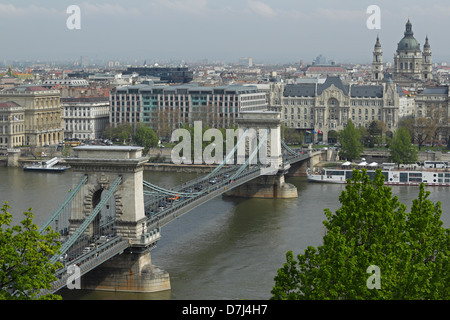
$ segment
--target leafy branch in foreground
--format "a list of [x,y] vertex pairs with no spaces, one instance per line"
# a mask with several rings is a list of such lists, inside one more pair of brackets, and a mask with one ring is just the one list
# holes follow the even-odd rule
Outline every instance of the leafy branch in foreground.
[[[60,244],[57,240],[60,235],[48,228],[41,235],[38,231],[38,227],[33,222],[33,216],[31,208],[24,213],[25,218],[20,224],[11,227],[12,215],[7,211],[10,207],[6,201],[0,212],[0,299],[28,300],[33,299],[37,299],[39,292],[43,289],[50,289],[53,281],[57,280],[54,274],[62,265],[58,262],[53,265],[50,261],[50,257],[57,253],[60,248]],[[57,295],[49,294],[38,298],[41,299],[60,299],[61,297]]]
[[[356,170],[338,199],[342,205],[334,214],[330,210],[325,209],[326,220],[324,224],[326,231],[322,245],[316,248],[309,247],[295,259],[292,250],[286,253],[286,262],[276,275],[271,299],[393,299],[450,299],[450,265],[450,229],[444,227],[440,218],[442,214],[440,202],[434,203],[428,199],[430,192],[425,190],[424,184],[420,185],[418,198],[413,201],[410,214],[406,212],[406,206],[398,201],[397,197],[392,195],[391,187],[384,186],[384,177],[379,169],[374,179],[370,180],[365,169],[361,172]],[[369,266],[378,266],[380,271],[381,289],[368,288],[367,281],[370,275],[366,272]]]

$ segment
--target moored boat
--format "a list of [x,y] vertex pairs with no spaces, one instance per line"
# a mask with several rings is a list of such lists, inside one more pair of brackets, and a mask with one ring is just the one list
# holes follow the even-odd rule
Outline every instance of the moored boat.
[[[431,168],[422,167],[413,169],[409,168],[398,169],[384,166],[386,167],[380,168],[381,172],[385,177],[385,185],[419,185],[423,183],[428,186],[450,186],[450,169],[446,167],[444,168]],[[354,168],[316,168],[314,170],[308,169],[307,172],[307,178],[309,182],[316,182],[342,184],[347,183],[347,180],[352,178]],[[372,168],[366,168],[368,176],[372,179],[375,178],[376,168]],[[354,169],[361,170],[361,168],[356,168]]]
[[67,168],[66,166],[62,165],[58,165],[56,164],[60,161],[55,157],[45,162],[41,162],[35,163],[28,165],[24,165],[23,169],[25,170],[23,171],[31,171],[50,172],[54,172],[59,173],[64,172]]

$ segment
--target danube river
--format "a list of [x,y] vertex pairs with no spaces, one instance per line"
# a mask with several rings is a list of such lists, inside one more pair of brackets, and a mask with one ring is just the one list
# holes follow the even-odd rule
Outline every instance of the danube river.
[[[325,218],[323,210],[327,208],[334,211],[340,207],[338,198],[345,185],[307,183],[306,178],[291,178],[287,180],[298,188],[299,198],[290,200],[217,198],[197,208],[162,228],[162,238],[151,254],[153,264],[167,271],[170,275],[172,289],[168,291],[148,294],[120,293],[79,290],[63,290],[59,292],[65,299],[190,299],[268,299],[274,283],[273,279],[285,260],[285,253],[291,249],[295,254],[302,253],[307,246],[317,246],[321,244],[324,231],[322,222]],[[70,170],[62,174],[53,174],[26,172],[19,168],[2,168],[0,170],[0,202],[9,201],[15,224],[22,219],[22,212],[32,207],[36,224],[41,225],[65,198],[72,185]],[[197,174],[159,173],[145,171],[144,179],[157,185],[169,187],[195,178]],[[450,189],[446,187],[429,187],[432,202],[441,201],[443,212],[442,219],[446,227],[450,226]],[[392,192],[398,196],[400,201],[410,208],[412,199],[417,198],[418,187],[394,187]]]

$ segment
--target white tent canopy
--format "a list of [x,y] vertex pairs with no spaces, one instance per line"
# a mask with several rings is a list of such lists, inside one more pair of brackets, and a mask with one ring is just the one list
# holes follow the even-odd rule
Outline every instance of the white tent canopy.
[[368,163],[364,161],[358,164],[360,166],[367,166],[368,164]]
[[351,165],[351,162],[347,161],[347,162],[342,163],[342,166],[347,166]]
[[373,162],[369,164],[370,167],[374,167],[378,165],[376,162]]

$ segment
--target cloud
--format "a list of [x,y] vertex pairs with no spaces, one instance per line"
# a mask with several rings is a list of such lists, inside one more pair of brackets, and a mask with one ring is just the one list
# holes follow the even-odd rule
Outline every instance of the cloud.
[[260,1],[248,0],[247,3],[248,7],[254,12],[265,17],[274,17],[276,14],[276,12],[268,5]]
[[94,15],[98,15],[102,16],[107,15],[112,16],[110,15],[117,16],[141,16],[141,10],[137,8],[131,7],[126,7],[116,4],[94,4],[85,2],[80,5],[81,11],[82,9],[82,14]]
[[186,12],[193,14],[200,14],[204,13],[207,9],[207,0],[175,0],[177,1],[169,0],[159,0],[158,3],[162,6],[169,9],[181,11]]
[[338,21],[342,22],[344,21],[353,22],[356,20],[367,20],[368,16],[365,9],[363,10],[347,10],[343,9],[323,8],[317,8],[313,14],[316,18],[325,19],[329,22],[330,21]]
[[34,5],[32,5],[25,7],[18,7],[12,4],[0,4],[0,16],[11,18],[23,18],[33,16],[39,17],[45,15],[60,15],[65,14],[65,7],[64,11],[51,8],[42,7]]

